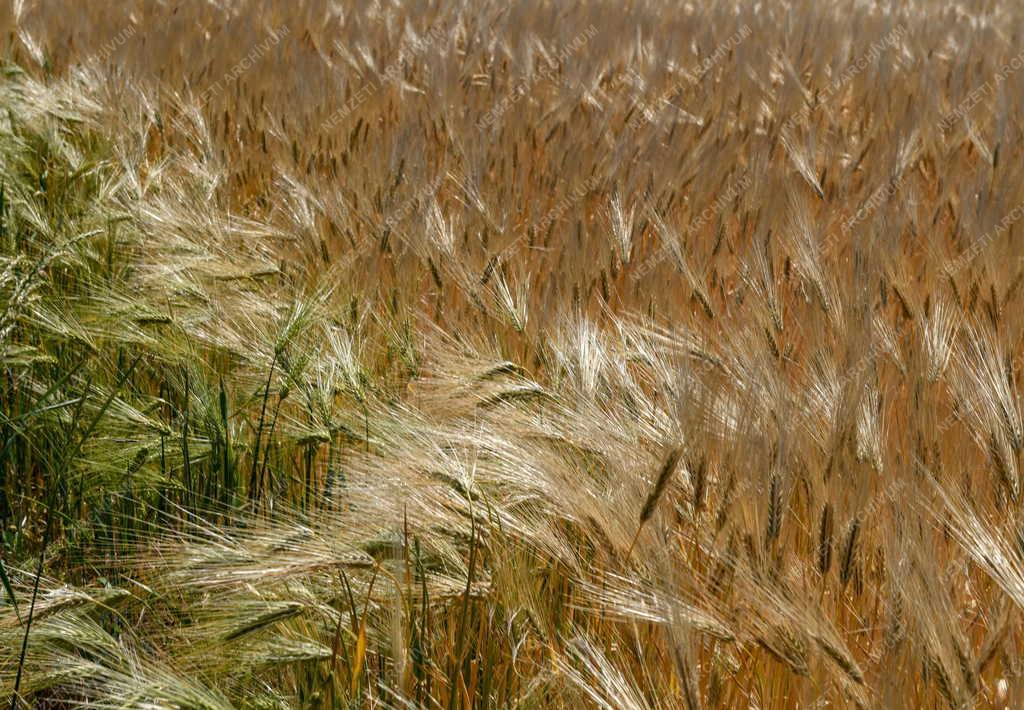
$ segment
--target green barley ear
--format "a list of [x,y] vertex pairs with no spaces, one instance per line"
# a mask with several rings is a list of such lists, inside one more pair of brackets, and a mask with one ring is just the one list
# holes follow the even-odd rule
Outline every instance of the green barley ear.
[[235,640],[300,614],[305,609],[302,604],[295,602],[278,602],[274,603],[266,603],[263,609],[255,609],[256,613],[234,626],[223,634],[223,640],[228,641]]
[[137,452],[130,463],[127,470],[127,475],[129,478],[139,471],[149,458],[149,449],[146,447],[142,447]]

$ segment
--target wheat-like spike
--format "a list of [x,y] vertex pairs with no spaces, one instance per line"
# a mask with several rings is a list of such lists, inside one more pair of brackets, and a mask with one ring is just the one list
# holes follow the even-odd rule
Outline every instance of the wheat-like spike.
[[757,640],[772,656],[785,665],[794,673],[799,676],[808,676],[810,672],[807,655],[807,647],[803,640],[787,626],[777,623],[764,633],[757,636]]
[[646,499],[639,515],[639,525],[625,556],[627,562],[643,528],[653,515],[658,503],[664,494],[676,469],[683,451],[682,447],[676,447],[669,452],[663,464],[653,487]]
[[670,451],[663,464],[654,485],[641,510],[639,518],[640,525],[645,524],[652,516],[658,503],[664,494],[676,469],[682,453],[682,447],[677,447]]
[[842,563],[840,569],[840,579],[843,587],[845,588],[849,582],[853,574],[857,548],[858,536],[860,529],[860,518],[855,518],[850,525],[846,537],[843,549]]
[[863,672],[859,666],[850,654],[848,650],[829,638],[824,634],[816,634],[814,638],[823,651],[848,675],[852,681],[859,685],[865,685],[865,680]]
[[768,521],[765,536],[766,546],[778,538],[781,527],[782,511],[781,489],[780,476],[774,471],[770,474],[769,489],[769,500]]
[[956,690],[952,683],[950,675],[941,659],[936,656],[930,654],[927,662],[928,668],[935,677],[936,685],[942,697],[950,709],[954,710],[963,706],[957,696]]
[[823,507],[819,523],[819,535],[817,551],[818,570],[823,577],[827,575],[831,566],[833,542],[833,518],[832,507],[830,503],[826,503]]
[[996,618],[996,623],[989,628],[978,654],[977,663],[974,670],[975,676],[981,676],[1000,651],[1012,627],[1012,622],[1015,615],[1015,608],[1010,604],[1003,603],[1001,610]]
[[695,516],[704,508],[707,480],[707,459],[703,454],[693,471],[692,498],[692,509]]

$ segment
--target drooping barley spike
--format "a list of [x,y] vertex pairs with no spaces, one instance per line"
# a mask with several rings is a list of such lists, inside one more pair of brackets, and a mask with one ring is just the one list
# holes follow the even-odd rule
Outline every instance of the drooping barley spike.
[[864,685],[865,679],[861,669],[847,649],[843,648],[841,644],[837,643],[824,634],[816,634],[815,639],[821,648],[843,671],[852,680],[859,685]]

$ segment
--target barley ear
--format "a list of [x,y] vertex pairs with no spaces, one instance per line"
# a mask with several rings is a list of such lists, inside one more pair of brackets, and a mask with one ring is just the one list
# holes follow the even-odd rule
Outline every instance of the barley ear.
[[625,557],[627,562],[643,528],[653,515],[658,503],[664,494],[677,466],[682,453],[681,447],[677,447],[671,450],[662,466],[654,486],[646,500],[639,516],[639,525]]

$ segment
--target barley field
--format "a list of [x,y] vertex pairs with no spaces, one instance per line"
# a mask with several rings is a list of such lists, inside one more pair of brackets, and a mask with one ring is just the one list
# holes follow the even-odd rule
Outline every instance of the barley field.
[[405,0],[3,0],[0,24],[0,703],[18,709],[438,708],[773,709],[1024,708],[1024,544],[1021,386],[1024,361],[1024,7],[1010,0],[945,1]]

